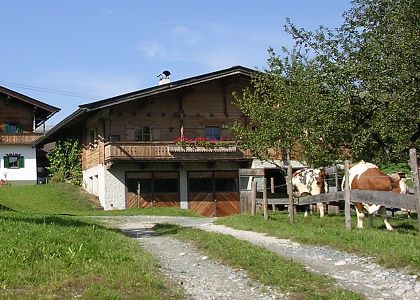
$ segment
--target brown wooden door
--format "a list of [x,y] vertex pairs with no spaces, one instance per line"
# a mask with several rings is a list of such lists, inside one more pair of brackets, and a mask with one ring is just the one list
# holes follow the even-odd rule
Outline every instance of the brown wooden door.
[[240,211],[240,206],[238,184],[238,175],[237,171],[205,171],[201,172],[193,171],[188,173],[188,186],[189,192],[188,197],[189,205],[189,209],[202,215],[211,217],[218,216],[224,216],[239,213]]
[[240,207],[239,194],[236,192],[220,192],[216,193],[216,216],[226,216],[234,214],[238,214],[240,211]]
[[[179,185],[178,172],[160,172],[127,172],[126,177],[126,185],[127,189],[126,200],[126,208],[131,208],[140,207],[142,208],[155,206],[158,207],[180,207],[179,194]],[[139,186],[140,188],[140,195],[139,192]]]

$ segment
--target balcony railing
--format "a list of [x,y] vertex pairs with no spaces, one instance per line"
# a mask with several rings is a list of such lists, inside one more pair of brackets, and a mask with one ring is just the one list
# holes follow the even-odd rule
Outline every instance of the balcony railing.
[[104,145],[105,149],[104,153],[106,162],[121,160],[164,160],[187,161],[197,161],[209,158],[214,159],[229,160],[248,159],[252,157],[249,151],[244,151],[229,143],[221,147],[208,148],[202,147],[186,147],[178,146],[172,142],[109,142]]
[[43,133],[18,133],[10,134],[0,133],[0,144],[9,144],[13,145],[22,144],[30,144],[40,137]]

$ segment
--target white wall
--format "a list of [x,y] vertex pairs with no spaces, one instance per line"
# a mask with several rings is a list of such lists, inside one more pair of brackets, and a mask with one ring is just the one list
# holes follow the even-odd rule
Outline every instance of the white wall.
[[[125,181],[125,172],[130,171],[180,171],[180,204],[181,208],[188,209],[187,178],[187,172],[191,170],[211,170],[206,163],[186,163],[179,169],[175,169],[171,163],[148,163],[145,168],[139,168],[139,166],[135,164],[114,164],[111,169],[107,170],[104,165],[99,165],[83,171],[83,187],[89,193],[97,195],[102,206],[105,210],[118,209],[125,209],[126,192]],[[227,162],[217,164],[214,168],[214,170],[237,170],[237,164]]]
[[[7,175],[7,181],[11,181],[15,182],[22,181],[32,181],[36,184],[37,178],[36,150],[29,145],[0,145],[0,179],[5,179],[4,173],[8,174]],[[14,153],[24,156],[24,168],[12,169],[4,168],[4,162],[3,157],[7,154],[16,154]]]
[[112,173],[106,169],[104,165],[98,165],[83,171],[83,188],[91,194],[98,196],[101,205],[105,210],[118,209],[125,209],[125,174],[124,169],[118,168],[118,166],[113,166]]

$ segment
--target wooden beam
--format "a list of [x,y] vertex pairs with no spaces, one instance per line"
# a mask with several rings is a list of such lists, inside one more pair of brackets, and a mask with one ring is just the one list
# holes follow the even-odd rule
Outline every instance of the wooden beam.
[[349,173],[349,162],[347,159],[345,162],[345,188],[344,192],[345,210],[345,226],[347,230],[351,230],[351,217],[350,198],[350,192]]
[[[416,196],[411,194],[402,194],[380,191],[356,190],[350,190],[350,198],[351,202],[355,202],[368,203],[386,206],[386,207],[401,208],[416,210]],[[345,195],[345,191],[322,194],[298,198],[294,202],[295,205],[301,205],[314,204],[322,202],[339,202],[344,201]],[[268,198],[268,204],[281,204],[285,205],[289,204],[289,198]],[[257,198],[257,203],[262,203],[262,198]]]
[[256,215],[256,203],[257,187],[257,183],[254,179],[251,184],[251,215],[254,216]]
[[289,213],[289,221],[292,225],[293,224],[295,223],[294,208],[293,190],[292,181],[292,168],[289,157],[288,158],[287,178],[287,188],[289,199],[288,203],[289,203],[288,211]]
[[417,218],[419,226],[419,232],[420,230],[420,187],[419,178],[418,165],[416,149],[412,148],[414,149],[410,149],[410,164],[413,176],[413,181],[415,190],[416,206],[417,214],[418,212]]
[[268,205],[267,188],[267,180],[264,176],[263,181],[263,208],[264,220],[268,220]]

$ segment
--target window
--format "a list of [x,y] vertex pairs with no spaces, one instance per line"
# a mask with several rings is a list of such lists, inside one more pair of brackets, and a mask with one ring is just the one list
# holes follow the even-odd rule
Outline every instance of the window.
[[5,123],[3,127],[4,127],[3,129],[4,133],[11,133],[9,134],[21,133],[23,132],[21,126],[19,124],[15,123]]
[[148,125],[143,125],[136,127],[134,130],[134,137],[136,141],[151,141],[151,133],[150,126]]
[[212,192],[213,190],[213,183],[212,172],[197,172],[193,171],[188,173],[188,184],[189,192],[193,192],[197,193],[204,192]]
[[120,135],[111,135],[110,138],[111,141],[120,141]]
[[138,185],[140,185],[140,192],[143,194],[163,194],[178,193],[178,172],[131,172],[127,174],[126,179],[126,183],[128,192],[138,194]]
[[209,140],[220,140],[221,138],[221,128],[217,126],[207,126],[209,127],[205,127],[205,138]]
[[24,168],[24,157],[18,154],[10,154],[3,157],[4,164],[4,168],[14,169],[23,168]]
[[89,143],[93,144],[97,142],[97,130],[95,127],[93,130],[92,128],[89,132]]
[[204,193],[217,192],[215,193],[224,192],[238,192],[238,171],[206,171],[202,172],[196,171],[192,171],[188,173],[188,188],[190,193]]

